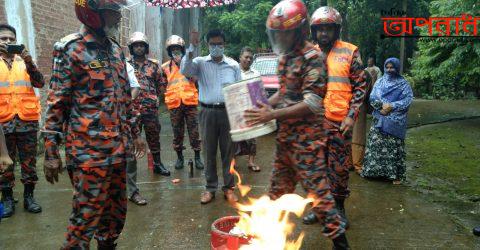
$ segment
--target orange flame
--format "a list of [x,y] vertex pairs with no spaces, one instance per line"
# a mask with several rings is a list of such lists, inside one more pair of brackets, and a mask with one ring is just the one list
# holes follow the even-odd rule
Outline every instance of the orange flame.
[[237,186],[239,190],[242,197],[244,197],[250,192],[251,188],[250,186],[246,185],[242,185],[242,180],[240,175],[235,169],[235,165],[236,163],[234,158],[231,162],[229,173],[230,171],[230,174],[233,174],[237,176],[238,180]]
[[[275,200],[271,200],[269,196],[265,195],[257,199],[249,198],[248,204],[236,203],[236,207],[240,216],[240,220],[235,226],[247,236],[251,238],[249,245],[245,245],[240,248],[242,250],[266,249],[279,250],[299,250],[302,244],[304,236],[303,232],[299,235],[297,239],[293,241],[286,240],[290,238],[295,226],[289,219],[289,214],[294,213],[298,218],[302,215],[307,205],[315,200],[312,198],[304,198],[296,194],[286,194]],[[238,179],[237,185],[243,197],[251,190],[251,186],[242,185],[241,177],[234,167],[236,161],[232,161],[230,168],[230,173],[236,175]]]

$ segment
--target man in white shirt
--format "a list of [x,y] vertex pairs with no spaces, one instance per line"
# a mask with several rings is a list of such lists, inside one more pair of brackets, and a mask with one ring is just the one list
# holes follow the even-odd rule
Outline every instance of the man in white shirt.
[[[134,204],[142,206],[147,204],[147,200],[142,196],[140,194],[139,189],[136,183],[137,177],[137,169],[136,164],[127,164],[127,186],[128,196]],[[135,74],[135,70],[133,66],[126,60],[126,66],[129,84],[130,83],[132,100],[136,99],[140,92],[140,86],[137,78]]]
[[[248,169],[254,172],[260,172],[261,170],[259,166],[255,164],[256,148],[256,139],[252,139],[250,140],[242,141],[237,143],[235,155],[236,158],[244,155],[248,155]],[[260,73],[256,70],[251,67],[253,60],[253,50],[249,47],[245,47],[241,50],[239,60],[240,58],[240,64],[242,80],[258,77],[260,77]]]
[[218,187],[218,180],[216,164],[217,148],[219,145],[222,161],[222,167],[224,184],[222,188],[224,192],[224,198],[229,202],[236,202],[238,199],[233,191],[234,187],[234,177],[229,171],[230,164],[233,158],[235,149],[231,139],[228,117],[225,107],[225,102],[222,89],[226,86],[241,80],[241,73],[239,64],[231,58],[224,55],[225,43],[225,34],[220,30],[210,30],[206,37],[210,54],[207,56],[194,58],[193,51],[198,50],[199,40],[199,36],[198,32],[192,32],[190,40],[191,44],[181,63],[181,73],[188,77],[198,77],[199,102],[202,108],[199,117],[201,136],[204,152],[205,165],[206,189],[201,196],[201,204],[206,204],[212,201],[215,197],[215,193]]
[[136,99],[138,95],[140,90],[140,86],[137,79],[135,75],[135,71],[133,67],[130,63],[126,62],[126,65],[129,83],[130,83],[132,99]]

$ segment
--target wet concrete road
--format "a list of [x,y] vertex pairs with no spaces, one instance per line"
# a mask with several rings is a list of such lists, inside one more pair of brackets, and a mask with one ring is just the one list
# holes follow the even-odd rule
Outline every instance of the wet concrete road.
[[[425,196],[410,190],[406,187],[396,187],[388,183],[369,181],[360,178],[355,174],[351,174],[352,195],[347,202],[347,212],[351,221],[351,227],[347,234],[353,249],[480,249],[480,239],[471,235],[470,231],[457,225],[439,204],[429,203]],[[209,249],[211,223],[216,219],[226,215],[236,215],[235,210],[229,207],[219,191],[215,201],[207,205],[200,205],[199,195],[203,189],[204,179],[201,172],[196,171],[194,178],[189,178],[187,169],[176,171],[171,167],[173,174],[170,178],[155,176],[149,172],[146,166],[146,159],[142,159],[139,164],[139,186],[142,193],[150,202],[147,206],[139,207],[129,202],[126,226],[119,241],[119,249]],[[17,212],[13,217],[3,220],[0,224],[0,249],[58,249],[62,242],[71,206],[72,193],[67,174],[62,175],[60,184],[53,186],[45,182],[41,168],[42,162],[39,162],[40,181],[35,195],[43,207],[43,213],[34,215],[24,212],[22,199],[17,205]],[[263,167],[261,173],[252,173],[247,170],[245,158],[239,162],[239,171],[247,183],[253,185],[252,196],[264,194],[268,187],[274,145],[272,136],[267,136],[259,139],[258,164]],[[331,243],[321,235],[320,225],[305,226],[297,219],[298,230],[304,230],[306,235],[302,249],[331,249]],[[171,149],[172,134],[168,118],[162,115],[162,156],[165,163],[173,164],[177,157]],[[19,182],[14,192],[16,197],[21,198],[23,189]],[[175,178],[181,179],[180,184],[174,184],[170,181]],[[187,160],[193,156],[192,152],[186,151]],[[92,248],[97,245],[92,240]],[[303,194],[299,187],[298,193]]]

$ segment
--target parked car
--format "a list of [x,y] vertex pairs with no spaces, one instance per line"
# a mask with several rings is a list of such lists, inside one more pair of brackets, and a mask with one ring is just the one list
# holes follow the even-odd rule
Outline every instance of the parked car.
[[279,79],[277,74],[278,60],[278,55],[271,53],[260,53],[254,55],[254,60],[251,66],[254,69],[260,72],[263,83],[268,96],[269,97],[278,91],[280,87],[279,83]]

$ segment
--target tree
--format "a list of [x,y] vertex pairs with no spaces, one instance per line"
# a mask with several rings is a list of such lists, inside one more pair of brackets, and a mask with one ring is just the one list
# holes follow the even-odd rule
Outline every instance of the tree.
[[[227,6],[207,9],[205,13],[204,26],[204,31],[213,28],[220,28],[226,31],[227,40],[228,44],[227,49],[227,54],[236,57],[243,46],[249,46],[255,49],[268,49],[270,46],[266,31],[265,23],[270,10],[281,0],[260,0],[258,1],[241,1],[236,5]],[[328,4],[326,0],[307,0],[305,2],[311,13],[320,6]]]
[[[382,10],[386,11],[391,9],[402,10],[402,1],[378,0],[379,1],[367,0],[305,0],[305,2],[311,15],[318,7],[326,5],[336,8],[342,15],[344,20],[342,34],[341,38],[358,46],[364,61],[369,56],[374,56],[380,67],[386,58],[391,57],[400,57],[400,39],[383,39],[379,36],[383,33]],[[279,0],[261,0],[257,1],[241,1],[236,5],[227,6],[207,9],[204,21],[204,31],[213,28],[221,28],[226,31],[228,45],[227,48],[227,54],[231,56],[236,57],[243,46],[249,46],[255,49],[268,49],[270,46],[265,30],[265,22],[269,12],[273,6],[279,2]],[[408,5],[407,16],[429,16],[428,8],[430,0],[406,0]],[[412,39],[406,39],[405,44],[405,58],[412,58],[416,46],[416,40]],[[408,60],[404,68],[408,70],[410,65]]]
[[226,34],[228,44],[226,53],[231,56],[236,57],[243,46],[249,46],[256,49],[266,49],[270,46],[266,32],[265,23],[269,12],[278,1],[264,0],[258,1],[240,1],[240,3],[234,6],[229,6],[207,9],[204,22],[205,31],[212,28],[220,28],[224,30]]
[[[465,98],[468,92],[476,92],[477,96],[480,94],[480,45],[479,40],[473,41],[449,38],[440,40],[423,40],[418,43],[418,51],[412,60],[413,66],[411,71],[414,81],[416,91],[426,96],[443,99],[452,99]],[[435,0],[430,5],[430,11],[433,16],[461,16],[463,12],[476,16],[480,16],[480,8],[477,0]],[[429,34],[425,29],[421,34],[426,35]],[[468,33],[462,32],[458,35],[468,35]]]

